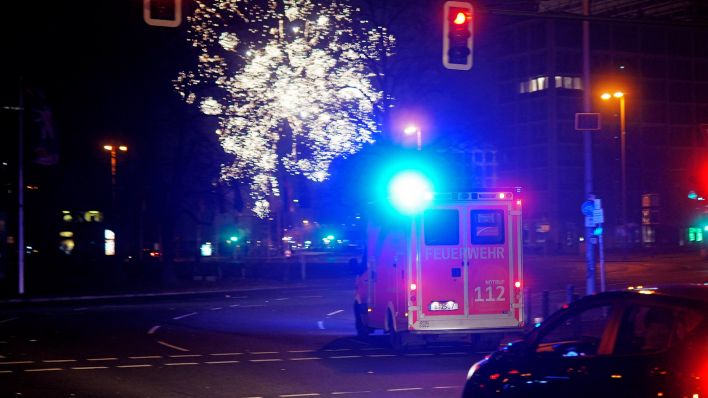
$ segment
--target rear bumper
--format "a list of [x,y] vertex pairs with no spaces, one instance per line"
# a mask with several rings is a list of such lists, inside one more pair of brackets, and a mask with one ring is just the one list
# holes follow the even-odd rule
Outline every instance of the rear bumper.
[[525,332],[525,329],[522,327],[506,327],[502,328],[486,328],[482,329],[478,328],[472,329],[456,329],[434,330],[409,330],[409,333],[419,335],[443,335],[466,334],[466,335],[473,334],[499,333],[506,334],[508,333],[513,334],[521,334]]

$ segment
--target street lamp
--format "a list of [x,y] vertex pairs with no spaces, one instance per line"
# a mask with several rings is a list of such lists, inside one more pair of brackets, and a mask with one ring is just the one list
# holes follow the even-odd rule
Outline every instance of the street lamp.
[[422,150],[422,143],[421,130],[418,126],[411,124],[412,125],[408,125],[404,130],[405,135],[411,135],[416,134],[417,138],[417,150],[420,151]]
[[112,200],[111,205],[113,208],[115,205],[115,189],[116,185],[117,163],[117,152],[127,152],[128,148],[124,145],[115,146],[117,145],[104,145],[102,148],[110,153],[111,167],[112,196]]
[[625,250],[627,245],[628,233],[626,226],[626,129],[625,106],[625,94],[621,91],[617,91],[613,93],[606,92],[601,95],[601,99],[606,101],[612,99],[612,98],[619,99],[620,107],[621,151],[621,219],[624,235]]

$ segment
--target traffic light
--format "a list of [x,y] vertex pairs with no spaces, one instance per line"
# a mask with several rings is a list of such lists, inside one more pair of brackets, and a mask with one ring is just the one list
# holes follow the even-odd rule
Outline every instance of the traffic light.
[[472,66],[473,32],[473,7],[470,3],[457,1],[448,1],[444,3],[443,22],[443,49],[442,58],[443,64],[446,68],[456,70],[470,70]]
[[148,25],[166,27],[176,27],[181,24],[182,16],[182,0],[143,0],[143,16],[144,20]]

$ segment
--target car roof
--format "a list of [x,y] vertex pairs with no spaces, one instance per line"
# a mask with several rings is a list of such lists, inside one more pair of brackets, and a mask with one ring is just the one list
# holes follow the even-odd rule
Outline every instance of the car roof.
[[613,298],[627,298],[637,297],[637,295],[650,295],[656,297],[662,297],[689,300],[708,305],[708,283],[688,283],[684,284],[669,284],[653,286],[631,286],[626,290],[604,292],[591,296],[596,299]]

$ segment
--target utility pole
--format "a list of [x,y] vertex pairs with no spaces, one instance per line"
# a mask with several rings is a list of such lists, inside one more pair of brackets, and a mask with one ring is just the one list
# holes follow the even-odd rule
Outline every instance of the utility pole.
[[[590,0],[583,0],[583,10],[584,18],[582,23],[583,75],[583,111],[588,114],[591,110],[590,67],[590,31],[588,18],[590,14]],[[586,295],[595,294],[595,266],[594,251],[595,247],[593,226],[589,226],[585,224],[586,267]],[[584,184],[585,200],[590,200],[593,195],[592,158],[592,140],[591,131],[583,130],[584,140]]]
[[25,257],[24,222],[24,101],[23,80],[20,76],[19,83],[19,103],[18,154],[18,244],[18,293],[22,296],[25,292],[25,277],[24,273]]

